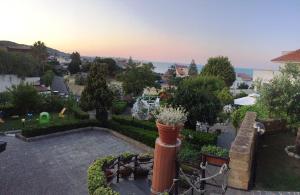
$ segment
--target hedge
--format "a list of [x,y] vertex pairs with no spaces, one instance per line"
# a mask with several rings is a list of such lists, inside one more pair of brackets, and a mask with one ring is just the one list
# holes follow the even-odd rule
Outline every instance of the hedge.
[[5,104],[0,104],[0,111],[2,111],[4,115],[3,117],[6,118],[4,117],[9,117],[9,116],[17,114],[15,112],[15,108],[13,104],[9,103]]
[[73,106],[71,111],[73,112],[75,117],[79,119],[84,119],[82,120],[87,119],[89,119],[89,114],[86,112],[82,110],[80,110],[82,109],[76,106]]
[[127,106],[127,102],[125,101],[113,101],[112,106],[112,113],[115,114],[121,114],[126,110]]
[[202,146],[207,145],[215,145],[217,144],[217,140],[218,136],[216,133],[211,133],[201,132],[187,129],[183,129],[181,133],[184,137],[184,140],[188,142],[188,143],[193,145],[195,148],[200,149],[201,149]]
[[38,124],[33,126],[25,126],[21,133],[24,137],[33,137],[37,136],[50,134],[52,133],[61,132],[73,129],[91,126],[101,126],[101,125],[98,121],[94,120],[83,120],[79,121],[70,121],[58,124],[54,124],[54,125],[50,123],[42,126]]
[[101,193],[104,195],[118,195],[119,193],[112,191],[110,187],[106,185],[108,184],[107,183],[104,171],[103,170],[103,165],[110,162],[112,159],[116,159],[114,157],[110,156],[95,160],[90,166],[88,169],[87,173],[87,177],[88,189],[89,195],[98,195],[100,191],[101,192],[107,192],[107,194],[105,193]]
[[129,116],[113,115],[112,118],[115,121],[123,125],[126,125],[136,127],[142,128],[148,130],[157,130],[157,128],[155,122],[154,122],[143,120],[134,119],[133,117]]
[[145,144],[151,147],[154,147],[156,138],[158,137],[158,132],[156,131],[144,130],[146,129],[138,128],[133,126],[125,125],[118,123],[117,121],[111,120],[108,124],[108,128],[109,128],[120,133],[132,138]]

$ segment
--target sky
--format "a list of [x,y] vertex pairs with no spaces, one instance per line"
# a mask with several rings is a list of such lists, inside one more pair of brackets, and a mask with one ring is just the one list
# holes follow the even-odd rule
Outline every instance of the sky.
[[43,41],[47,46],[67,52],[79,51],[82,56],[103,56],[126,57],[132,56],[134,59],[167,62],[189,63],[193,59],[200,64],[205,64],[208,58],[221,55],[228,56],[234,66],[243,67],[275,69],[279,66],[269,61],[280,55],[282,51],[292,51],[300,48],[300,0],[177,0],[52,0],[0,0],[1,16],[0,40],[8,40],[20,43],[32,45],[37,40]]

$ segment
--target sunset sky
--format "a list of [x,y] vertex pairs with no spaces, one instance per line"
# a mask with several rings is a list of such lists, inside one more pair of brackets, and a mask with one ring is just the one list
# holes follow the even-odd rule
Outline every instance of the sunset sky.
[[31,44],[38,40],[45,42],[47,46],[67,52],[78,51],[83,55],[94,56],[112,56],[127,57],[131,56],[136,59],[159,61],[188,63],[194,58],[197,63],[204,64],[209,56],[227,55],[235,66],[259,68],[271,68],[278,67],[269,60],[280,55],[282,51],[300,49],[300,0],[205,0],[111,0],[0,0],[0,15],[1,21],[0,40],[8,40],[20,43]]

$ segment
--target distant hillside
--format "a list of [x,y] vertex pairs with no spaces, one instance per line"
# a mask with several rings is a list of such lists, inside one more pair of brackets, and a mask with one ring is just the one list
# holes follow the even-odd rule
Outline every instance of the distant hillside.
[[[51,48],[47,47],[47,48],[49,55],[60,56],[64,57],[68,57],[70,54],[62,52],[58,50]],[[16,46],[26,46],[30,47],[30,45],[21,44],[9,41],[0,41],[0,47]]]

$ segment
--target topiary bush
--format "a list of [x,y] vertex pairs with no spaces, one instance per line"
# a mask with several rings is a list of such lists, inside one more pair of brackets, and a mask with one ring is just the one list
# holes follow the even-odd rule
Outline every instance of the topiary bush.
[[73,106],[71,109],[73,110],[71,110],[74,114],[74,115],[76,118],[84,120],[85,119],[89,119],[89,114],[86,112],[80,109],[81,108],[77,106]]
[[126,110],[127,106],[127,102],[126,101],[122,101],[120,100],[118,101],[113,101],[112,106],[112,113],[115,114],[121,114]]
[[185,129],[181,131],[181,135],[183,135],[184,139],[184,141],[188,143],[193,145],[194,148],[201,149],[202,146],[207,145],[215,145],[217,144],[217,140],[218,136],[216,133],[209,133],[196,131],[192,130]]
[[129,116],[121,116],[113,115],[111,119],[123,125],[129,125],[135,127],[142,128],[146,130],[156,130],[157,128],[155,122],[154,122],[143,120],[134,119],[133,117]]

